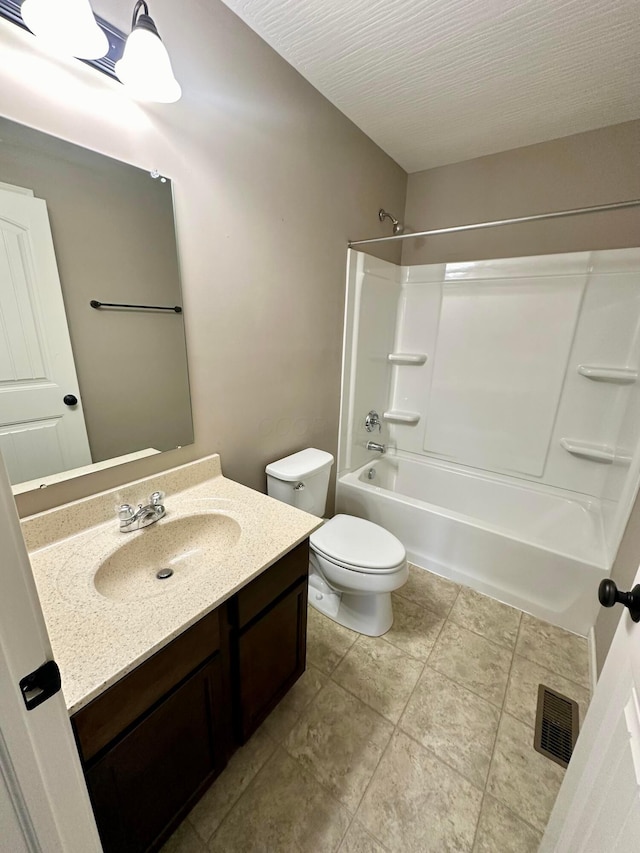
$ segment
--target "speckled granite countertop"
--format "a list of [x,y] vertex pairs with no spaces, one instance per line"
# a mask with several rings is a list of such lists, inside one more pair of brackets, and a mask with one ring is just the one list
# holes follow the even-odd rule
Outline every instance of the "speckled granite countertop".
[[[22,528],[54,654],[62,674],[63,690],[69,714],[74,713],[266,569],[321,525],[321,520],[222,477],[219,456],[215,455],[22,520]],[[132,600],[119,601],[100,595],[93,582],[94,570],[109,554],[135,537],[144,537],[152,550],[156,530],[190,512],[228,515],[241,525],[241,535],[225,544],[219,537],[213,546],[205,570],[201,568],[182,575],[176,583]],[[151,491],[165,491],[166,517],[139,532],[120,533],[114,508],[122,503],[146,503]]]

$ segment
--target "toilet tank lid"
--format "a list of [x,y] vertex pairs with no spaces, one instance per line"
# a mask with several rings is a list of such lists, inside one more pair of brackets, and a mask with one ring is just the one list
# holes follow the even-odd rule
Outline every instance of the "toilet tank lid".
[[334,458],[331,453],[312,448],[308,448],[271,463],[265,469],[267,474],[280,480],[289,482],[298,481],[317,473],[333,464]]

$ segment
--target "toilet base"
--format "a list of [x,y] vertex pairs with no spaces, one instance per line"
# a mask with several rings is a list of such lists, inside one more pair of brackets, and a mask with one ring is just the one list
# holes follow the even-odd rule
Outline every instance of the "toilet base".
[[337,621],[337,616],[341,601],[341,593],[332,590],[324,580],[318,574],[310,573],[308,587],[308,601],[311,606],[332,620]]
[[327,617],[349,629],[368,636],[380,636],[389,630],[393,623],[391,593],[354,594],[332,590],[321,577],[312,573],[309,579],[308,600],[310,605]]

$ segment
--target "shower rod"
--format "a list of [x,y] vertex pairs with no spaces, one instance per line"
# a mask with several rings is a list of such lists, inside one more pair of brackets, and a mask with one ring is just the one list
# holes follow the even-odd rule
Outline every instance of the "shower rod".
[[366,244],[395,241],[453,233],[477,230],[506,225],[538,221],[595,213],[640,206],[640,198],[632,200],[552,212],[492,221],[434,229],[418,232],[400,234],[392,236],[349,241],[349,248]]

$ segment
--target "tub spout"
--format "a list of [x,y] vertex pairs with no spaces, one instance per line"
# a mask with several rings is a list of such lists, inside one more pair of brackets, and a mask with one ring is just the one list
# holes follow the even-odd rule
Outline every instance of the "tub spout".
[[366,450],[379,452],[380,454],[384,454],[386,451],[386,446],[372,441],[368,441],[366,446]]

